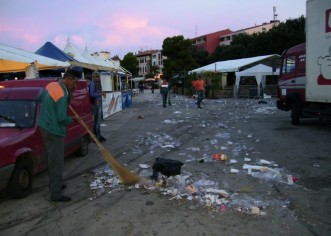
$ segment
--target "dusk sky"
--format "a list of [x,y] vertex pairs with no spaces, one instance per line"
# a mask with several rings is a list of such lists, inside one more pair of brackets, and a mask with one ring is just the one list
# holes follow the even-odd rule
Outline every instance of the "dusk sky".
[[283,22],[289,19],[294,19],[306,14],[305,9],[306,0],[165,0],[57,0],[0,0],[0,43],[33,52],[40,48],[43,44],[49,41],[63,50],[68,39],[82,50],[86,48],[91,52],[100,51],[111,51],[111,56],[118,55],[122,60],[124,55],[130,52],[136,53],[140,50],[162,49],[163,40],[168,37],[183,35],[186,39],[226,29],[234,31],[268,22],[273,19],[273,5],[276,9],[277,19]]

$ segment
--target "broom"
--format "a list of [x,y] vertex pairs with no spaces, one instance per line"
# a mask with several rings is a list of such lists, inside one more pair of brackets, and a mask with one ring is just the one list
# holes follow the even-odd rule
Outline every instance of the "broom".
[[126,185],[132,185],[138,182],[141,178],[141,177],[132,172],[127,169],[113,157],[111,153],[109,153],[96,137],[92,131],[91,131],[87,125],[71,106],[69,104],[69,108],[75,116],[80,118],[78,121],[86,130],[92,138],[98,147],[103,157],[112,168],[117,174],[120,178],[123,184]]

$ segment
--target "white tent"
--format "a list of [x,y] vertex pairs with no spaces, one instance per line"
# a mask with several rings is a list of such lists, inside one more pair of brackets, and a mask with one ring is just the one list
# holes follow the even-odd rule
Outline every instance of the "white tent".
[[44,70],[57,68],[64,67],[69,67],[70,63],[57,60],[43,56],[30,52],[3,44],[0,44],[0,72],[20,72],[28,70],[32,66],[38,70]]
[[78,61],[76,62],[69,62],[73,65],[82,67],[87,68],[93,70],[100,70],[111,71],[115,69],[114,67],[111,67],[111,65],[106,63],[106,62],[94,57],[88,53],[87,48],[84,52],[76,46],[70,42],[69,41],[63,51]]
[[280,56],[276,54],[272,54],[272,55],[259,56],[255,57],[231,60],[223,61],[216,62],[190,71],[189,73],[193,73],[212,72],[225,72],[223,73],[230,72],[235,72],[240,71],[241,68],[249,66],[250,64],[254,64],[267,60],[272,60],[280,57]]
[[261,85],[261,83],[264,88],[266,83],[265,79],[267,75],[279,75],[279,69],[278,69],[274,72],[272,67],[267,66],[263,64],[259,64],[255,66],[254,66],[242,71],[238,72],[236,72],[236,81],[235,83],[238,89],[239,87],[241,77],[248,76],[254,76],[256,79],[257,85]]
[[137,82],[142,81],[146,78],[142,77],[136,77],[129,80],[132,80],[130,81]]

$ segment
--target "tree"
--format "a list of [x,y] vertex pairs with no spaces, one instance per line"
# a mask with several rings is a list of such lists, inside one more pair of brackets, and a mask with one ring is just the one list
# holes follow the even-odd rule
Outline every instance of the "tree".
[[206,51],[196,47],[193,47],[192,52],[192,54],[196,62],[199,66],[202,66],[210,64],[210,60],[209,53]]
[[150,68],[150,72],[155,75],[158,73],[160,73],[160,67],[157,65],[151,65]]
[[162,49],[162,55],[168,58],[164,60],[164,64],[163,73],[165,78],[172,78],[174,75],[184,71],[188,71],[198,66],[195,61],[193,57],[192,43],[190,39],[186,39],[182,35],[171,37],[166,38],[163,42]]
[[122,61],[121,59],[120,65],[130,72],[131,73],[133,77],[138,76],[139,68],[139,62],[136,56],[131,52],[128,52],[124,57]]

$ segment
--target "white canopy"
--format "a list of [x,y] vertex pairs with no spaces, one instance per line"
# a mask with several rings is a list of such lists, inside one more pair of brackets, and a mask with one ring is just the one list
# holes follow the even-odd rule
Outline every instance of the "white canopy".
[[130,81],[137,82],[142,81],[146,78],[142,77],[136,77],[129,80],[132,80]]
[[0,72],[20,72],[25,71],[32,65],[38,70],[44,70],[57,68],[62,67],[69,67],[70,63],[57,60],[43,56],[30,52],[3,44],[0,44]]
[[274,73],[272,67],[267,66],[263,64],[259,64],[255,66],[254,66],[240,72],[236,72],[236,81],[235,83],[238,89],[239,86],[241,77],[246,76],[254,76],[256,79],[257,85],[263,84],[262,85],[264,88],[265,84],[265,79],[266,75],[279,75],[279,69],[277,69]]
[[233,72],[240,71],[241,68],[256,63],[269,59],[275,58],[279,58],[279,55],[275,54],[270,55],[261,56],[232,60],[222,61],[216,62],[190,71],[189,73],[196,73],[209,72],[207,71],[214,72]]
[[83,51],[76,46],[70,42],[69,41],[63,51],[78,61],[76,62],[69,62],[73,65],[82,67],[87,68],[93,70],[100,70],[111,71],[115,69],[115,68],[105,62],[105,61],[98,58],[93,57],[86,49]]

